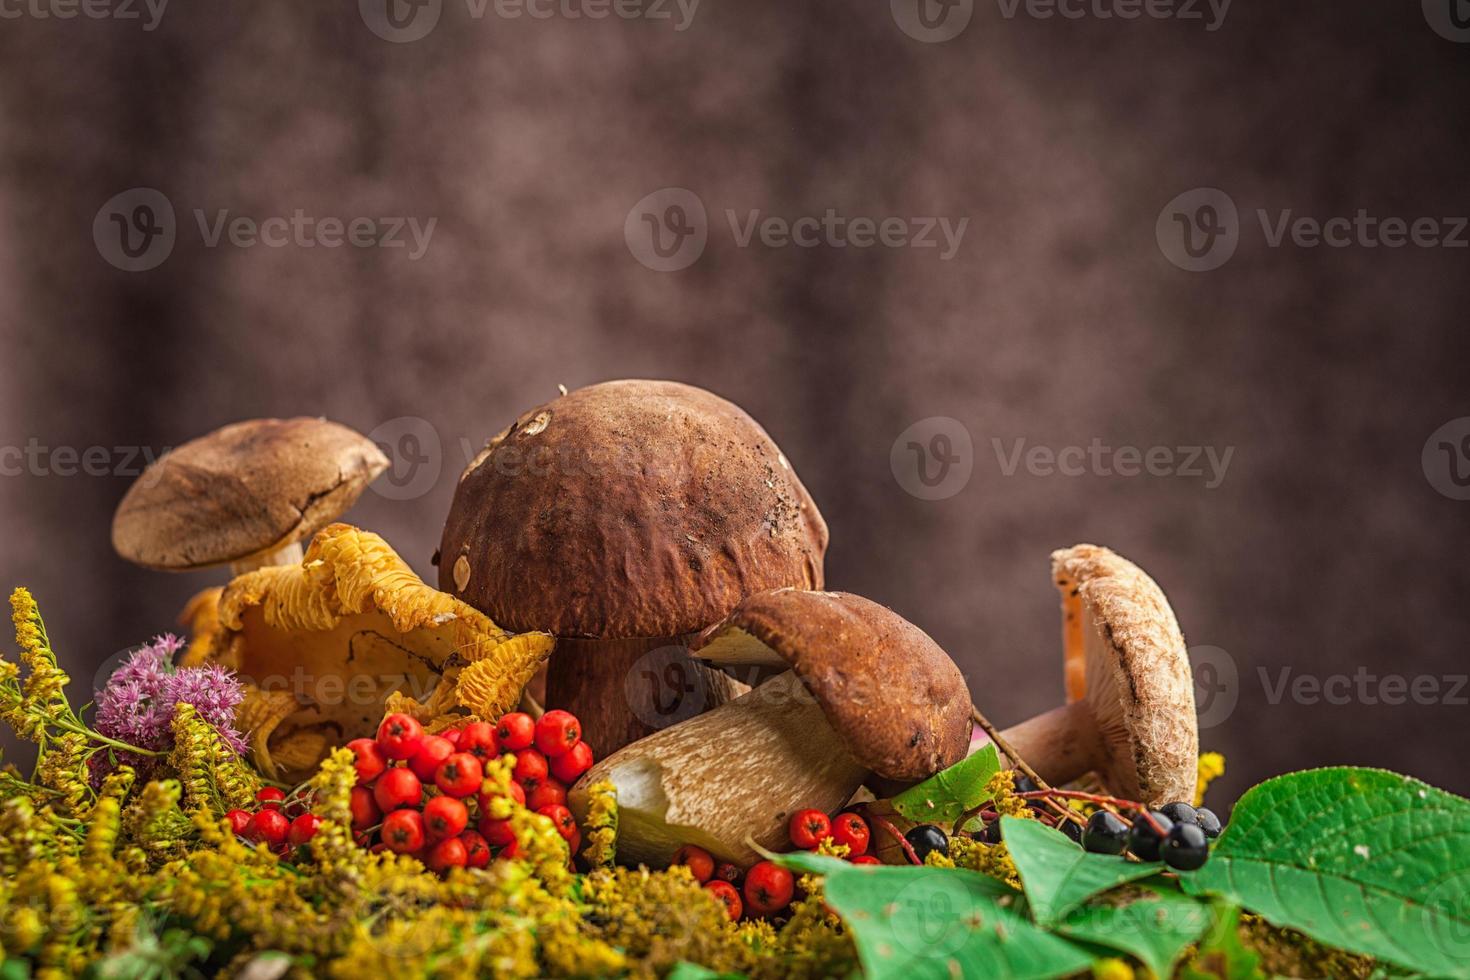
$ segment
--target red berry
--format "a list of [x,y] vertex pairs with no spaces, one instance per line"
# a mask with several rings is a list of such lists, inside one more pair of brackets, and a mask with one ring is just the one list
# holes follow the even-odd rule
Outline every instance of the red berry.
[[488,817],[483,817],[478,821],[477,829],[490,845],[497,847],[505,847],[514,843],[516,839],[509,819],[496,819]]
[[347,743],[347,747],[354,752],[358,783],[363,784],[371,783],[387,768],[388,762],[377,742],[368,738],[358,738]]
[[736,884],[741,880],[742,872],[738,866],[728,862],[721,862],[716,865],[714,872],[714,879],[724,881],[732,884]]
[[318,831],[323,821],[319,816],[311,813],[304,813],[291,821],[288,832],[288,841],[294,847],[302,846],[312,839]]
[[237,835],[243,835],[247,827],[252,816],[249,812],[241,809],[232,809],[226,815],[230,822],[232,831]]
[[719,880],[712,880],[704,885],[705,889],[711,892],[723,905],[727,914],[732,921],[739,919],[743,911],[743,907],[740,895],[733,885],[725,881]]
[[550,771],[553,776],[567,785],[571,785],[593,765],[594,759],[591,748],[584,742],[579,741],[563,754],[550,759]]
[[817,847],[820,842],[830,836],[831,826],[828,816],[820,810],[805,809],[796,812],[791,816],[788,826],[788,834],[792,844],[799,848],[809,850]]
[[565,805],[567,800],[567,788],[560,782],[553,779],[548,779],[535,787],[526,797],[526,807],[537,811],[548,805]]
[[513,839],[501,849],[500,856],[507,859],[513,858],[518,855],[519,845],[518,841]]
[[422,810],[428,839],[432,842],[441,841],[451,837],[456,837],[465,830],[468,823],[468,809],[460,799],[448,796],[440,796],[430,800]]
[[465,725],[457,745],[457,750],[471,753],[482,761],[499,756],[499,748],[494,726],[486,722],[476,722]]
[[381,811],[376,802],[373,791],[369,787],[358,785],[351,790],[350,801],[350,809],[352,820],[351,826],[354,831],[361,832],[378,823],[381,817]]
[[255,814],[247,827],[246,836],[255,841],[266,843],[273,846],[283,843],[287,837],[290,821],[279,809],[263,809]]
[[548,761],[539,750],[527,748],[516,753],[516,762],[513,773],[514,778],[529,792],[547,778],[549,774]]
[[467,856],[466,866],[470,868],[484,868],[490,863],[491,855],[489,843],[481,834],[474,830],[466,830],[460,834],[460,841],[465,845]]
[[684,844],[675,852],[671,864],[676,865],[684,865],[689,867],[695,879],[702,884],[710,881],[715,872],[715,863],[713,857],[704,849],[692,844]]
[[407,760],[414,755],[424,735],[422,725],[415,719],[403,713],[393,713],[384,718],[377,732],[377,740],[384,753],[388,758],[396,760]]
[[462,729],[456,727],[441,732],[440,735],[450,741],[457,749],[463,733]]
[[[504,795],[498,790],[491,790],[487,791],[482,789],[477,798],[478,807],[482,813],[488,812],[494,800]],[[527,796],[524,789],[518,783],[512,782],[509,789],[509,795],[517,803],[523,806],[527,805]]]
[[468,851],[463,841],[456,837],[441,841],[433,846],[425,860],[427,867],[436,872],[443,873],[454,867],[464,868],[468,861]]
[[381,835],[383,841],[389,849],[401,854],[413,853],[422,848],[425,842],[425,829],[423,816],[419,811],[411,809],[400,809],[389,813],[383,820]]
[[795,883],[791,871],[768,860],[763,860],[752,867],[747,874],[743,890],[745,903],[753,913],[763,915],[775,913],[785,908],[793,898]]
[[262,808],[268,808],[278,810],[282,809],[286,794],[281,789],[270,786],[260,788],[255,798]]
[[374,800],[381,811],[387,813],[401,807],[418,806],[422,799],[422,784],[412,770],[400,766],[388,770],[376,781],[373,787]]
[[475,794],[481,787],[484,781],[483,768],[479,759],[467,752],[456,752],[447,757],[436,770],[434,780],[436,786],[447,795],[458,798],[462,798]]
[[438,767],[447,757],[456,751],[454,744],[442,736],[426,735],[413,756],[408,762],[409,767],[425,783],[432,782]]
[[573,835],[577,833],[577,825],[569,809],[561,805],[550,805],[537,810],[538,813],[551,819],[557,830],[564,840],[570,840]]
[[581,740],[581,725],[577,718],[569,712],[559,709],[546,711],[535,723],[533,736],[535,747],[550,759],[564,754]]
[[849,858],[866,854],[870,840],[870,829],[861,816],[851,812],[845,812],[840,814],[832,821],[831,838],[835,844],[846,844],[849,848]]
[[867,854],[863,854],[849,859],[851,863],[857,865],[881,865],[882,863],[880,859],[873,855]]
[[522,712],[512,712],[501,717],[495,731],[501,750],[514,752],[529,748],[534,741],[535,722],[530,715]]

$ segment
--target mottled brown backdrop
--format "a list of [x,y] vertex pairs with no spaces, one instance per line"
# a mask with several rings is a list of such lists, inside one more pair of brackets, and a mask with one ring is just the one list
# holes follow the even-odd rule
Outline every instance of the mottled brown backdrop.
[[[464,453],[557,388],[630,375],[700,383],[742,404],[771,430],[831,522],[830,584],[887,602],[931,632],[962,664],[976,699],[1000,722],[1014,722],[1060,701],[1059,626],[1047,565],[1050,549],[1081,540],[1105,543],[1140,561],[1162,584],[1235,710],[1214,709],[1202,741],[1230,756],[1224,798],[1277,771],[1339,762],[1387,766],[1470,792],[1470,710],[1452,678],[1467,671],[1470,503],[1441,493],[1420,458],[1431,432],[1469,413],[1466,248],[1271,245],[1254,215],[1445,217],[1470,214],[1464,108],[1470,101],[1470,45],[1440,37],[1419,5],[1238,1],[1213,31],[1205,19],[1005,16],[1009,3],[979,0],[964,31],[942,44],[912,38],[887,3],[704,0],[681,31],[682,16],[514,18],[445,0],[437,27],[408,44],[381,40],[355,3],[171,4],[159,21],[52,17],[59,5],[27,0],[0,24],[0,447],[36,447],[29,461],[0,456],[0,582],[31,585],[73,672],[169,625],[181,602],[213,575],[170,577],[128,567],[109,550],[110,513],[128,485],[125,446],[160,450],[239,417],[319,413],[381,435],[396,449],[405,492],[369,493],[352,518],[382,532],[426,574]],[[291,215],[437,219],[428,250],[207,245],[195,217]],[[741,245],[726,217],[825,215],[970,219],[956,255],[932,248]],[[1063,475],[1006,460],[1020,438],[1028,445],[1233,448],[1222,483],[1186,476]],[[1238,251],[1215,271],[1185,272],[1164,256],[1155,225],[1169,199],[1199,186],[1222,189],[1240,209]],[[156,269],[128,273],[105,261],[92,229],[104,201],[137,186],[158,190],[176,211],[176,247]],[[670,187],[690,190],[708,211],[708,247],[688,269],[662,273],[637,261],[624,222],[643,196]],[[953,418],[972,439],[969,482],[942,500],[920,499],[890,449],[913,423]],[[1384,705],[1373,682],[1338,705],[1275,692],[1284,669],[1321,679],[1358,672],[1438,678],[1436,704]],[[55,448],[107,447],[109,476],[70,475]]]

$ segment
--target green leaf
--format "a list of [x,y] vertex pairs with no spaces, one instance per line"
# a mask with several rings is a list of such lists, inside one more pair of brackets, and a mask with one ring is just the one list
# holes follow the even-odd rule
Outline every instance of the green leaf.
[[[1238,907],[1217,903],[1214,907],[1214,921],[1209,931],[1199,944],[1199,948],[1192,960],[1181,967],[1179,980],[1215,980],[1220,977],[1228,977],[1234,980],[1261,980],[1264,976],[1260,969],[1260,956],[1240,943],[1239,928],[1240,911]],[[1209,972],[1200,972],[1197,966]]]
[[1007,816],[1002,818],[1002,837],[1018,869],[1035,922],[1050,928],[1092,896],[1121,884],[1154,875],[1163,868],[1161,864],[1129,861],[1120,856],[1088,853],[1060,832],[1035,820]]
[[1181,876],[1186,891],[1221,895],[1281,926],[1294,928],[1323,943],[1438,976],[1470,977],[1470,802],[1405,776],[1379,770],[1343,767],[1295,773],[1269,780],[1247,792],[1235,806],[1230,824],[1201,870]]
[[986,788],[988,781],[1002,769],[994,744],[987,744],[973,754],[892,798],[889,802],[904,817],[916,823],[936,823],[953,824],[965,812],[976,808],[991,797]]
[[1073,911],[1056,928],[1063,935],[1132,954],[1159,977],[1171,977],[1173,965],[1190,945],[1212,924],[1212,913],[1209,903],[1184,895],[1174,888],[1144,886],[1127,893],[1109,897],[1117,900],[1095,902]]
[[666,980],[742,980],[743,975],[730,973],[718,973],[703,966],[686,961],[679,961],[667,976]]

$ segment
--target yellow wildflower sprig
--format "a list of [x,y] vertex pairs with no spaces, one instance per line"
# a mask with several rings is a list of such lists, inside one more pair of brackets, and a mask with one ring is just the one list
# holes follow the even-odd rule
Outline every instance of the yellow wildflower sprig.
[[1198,762],[1197,786],[1194,802],[1194,806],[1198,807],[1203,805],[1205,793],[1212,782],[1224,774],[1226,767],[1226,762],[1223,754],[1216,752],[1205,752],[1200,755]]
[[204,808],[215,814],[222,814],[230,809],[250,807],[262,784],[261,777],[225,744],[212,725],[199,716],[195,708],[186,702],[175,705],[172,723],[174,746],[169,758],[170,765],[177,772],[183,788],[185,802],[189,808]]
[[582,856],[593,869],[611,867],[615,860],[619,813],[616,786],[611,780],[603,779],[588,787],[588,810],[583,826],[587,840]]

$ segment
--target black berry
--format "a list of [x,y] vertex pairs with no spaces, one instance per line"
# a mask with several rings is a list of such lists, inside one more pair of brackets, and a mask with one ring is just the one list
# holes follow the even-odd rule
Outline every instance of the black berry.
[[1120,854],[1126,849],[1129,832],[1129,825],[1114,813],[1104,810],[1098,810],[1090,818],[1081,842],[1088,852],[1103,854]]
[[905,838],[913,849],[921,863],[929,853],[935,851],[947,855],[949,844],[948,838],[942,830],[932,824],[921,824],[912,828],[905,834]]
[[1162,858],[1167,865],[1178,870],[1195,870],[1204,864],[1208,856],[1208,841],[1203,830],[1196,825],[1180,823],[1173,826],[1165,837],[1162,847]]
[[1001,826],[1000,820],[996,819],[984,827],[980,834],[978,839],[983,843],[990,844],[996,844],[1000,843],[1002,839]]
[[[1163,841],[1163,835],[1155,831],[1149,820],[1145,816],[1141,815],[1134,820],[1129,836],[1128,847],[1140,860],[1148,862],[1160,860],[1160,846]],[[1173,825],[1172,821],[1162,813],[1154,812],[1151,816],[1166,834]]]
[[1081,843],[1083,829],[1081,825],[1071,820],[1063,820],[1058,827],[1062,833],[1075,843]]
[[1174,802],[1163,805],[1159,811],[1176,824],[1189,824],[1198,825],[1197,811],[1191,804],[1183,802]]
[[1016,793],[1020,794],[1039,791],[1039,786],[1030,777],[1018,771],[1014,772],[1014,788]]
[[1207,838],[1213,839],[1219,836],[1223,828],[1219,817],[1207,808],[1200,808],[1197,812],[1197,822]]

